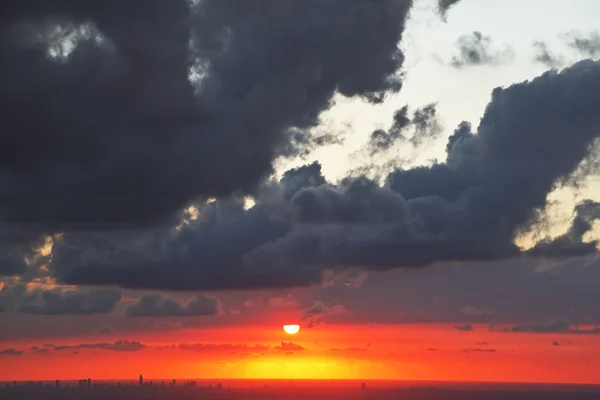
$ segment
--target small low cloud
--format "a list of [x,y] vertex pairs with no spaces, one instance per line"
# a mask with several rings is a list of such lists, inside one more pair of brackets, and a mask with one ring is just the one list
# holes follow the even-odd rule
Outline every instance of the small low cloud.
[[86,343],[75,345],[59,345],[45,344],[44,347],[51,348],[57,351],[64,351],[71,350],[78,351],[84,349],[102,349],[112,351],[122,351],[127,352],[140,351],[145,349],[149,347],[137,341],[120,340],[112,343]]
[[443,130],[442,125],[438,118],[437,107],[437,103],[431,103],[417,109],[409,117],[409,110],[408,106],[404,106],[395,112],[392,125],[389,130],[378,129],[372,132],[370,136],[369,147],[369,155],[373,156],[381,152],[386,151],[399,144],[409,144],[416,148],[427,142],[437,139]]
[[459,331],[473,331],[473,329],[472,324],[468,323],[466,324],[458,324],[453,326],[453,328]]
[[560,67],[560,66],[564,65],[564,61],[561,57],[554,54],[548,47],[547,43],[540,41],[535,41],[533,45],[535,53],[534,57],[534,61],[542,64],[550,68]]
[[471,348],[469,349],[463,349],[462,352],[465,353],[469,354],[472,353],[497,353],[497,350],[492,348],[488,349],[478,348]]
[[570,35],[570,39],[568,43],[569,46],[575,49],[582,55],[586,57],[593,58],[600,57],[600,31],[594,31],[586,35],[581,34],[577,33],[573,33]]
[[524,332],[543,333],[566,332],[570,330],[571,322],[565,319],[561,318],[557,318],[545,324],[535,323],[518,324],[511,327],[510,330],[512,332]]
[[298,344],[291,342],[282,341],[279,346],[278,345],[275,349],[279,351],[287,352],[304,351],[305,349],[304,347]]
[[29,349],[34,353],[39,354],[49,353],[49,348],[47,347],[41,347],[41,348],[37,346],[34,346]]
[[450,63],[454,68],[461,68],[470,66],[495,65],[510,61],[514,56],[514,50],[507,45],[503,51],[493,49],[493,43],[491,37],[485,35],[478,31],[474,31],[473,33],[460,36],[457,43],[459,53],[453,57]]
[[159,293],[149,293],[141,296],[138,301],[132,304],[126,309],[126,313],[131,316],[140,317],[180,317],[203,316],[215,316],[221,314],[221,304],[219,300],[213,297],[205,295],[196,295],[186,301],[177,300]]
[[15,349],[16,348],[9,348],[0,351],[0,357],[5,357],[3,356],[9,357],[16,356],[20,356],[24,354],[24,351]]
[[556,318],[547,323],[539,323],[535,322],[518,324],[511,326],[500,326],[490,325],[490,330],[500,332],[527,333],[551,333],[574,334],[600,334],[600,328],[596,327],[588,329],[582,329],[575,326],[568,320],[563,318]]

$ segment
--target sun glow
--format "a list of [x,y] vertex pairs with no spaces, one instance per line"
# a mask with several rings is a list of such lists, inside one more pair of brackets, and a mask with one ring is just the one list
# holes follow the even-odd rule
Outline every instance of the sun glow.
[[298,325],[284,325],[283,328],[283,330],[287,333],[292,335],[298,333],[300,329],[300,326]]

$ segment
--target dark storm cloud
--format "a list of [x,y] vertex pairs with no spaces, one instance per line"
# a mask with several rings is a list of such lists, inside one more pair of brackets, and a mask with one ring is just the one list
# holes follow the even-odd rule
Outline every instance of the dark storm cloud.
[[553,53],[545,42],[537,41],[533,44],[535,51],[534,61],[545,65],[550,68],[558,67],[563,64],[563,60],[559,57],[554,54]]
[[355,224],[385,224],[389,221],[401,221],[405,219],[408,212],[400,195],[383,188],[371,180],[362,178],[344,180],[339,186],[324,185],[319,187],[305,188],[296,193],[289,203],[293,220],[300,224],[310,223],[315,224],[338,224],[342,223]]
[[[187,0],[159,1],[46,1],[28,0],[4,9],[0,21],[0,81],[2,92],[0,151],[0,192],[1,254],[18,235],[22,246],[29,246],[40,234],[108,229],[128,229],[171,221],[182,207],[198,198],[249,192],[272,170],[272,160],[280,154],[291,155],[329,139],[310,137],[309,129],[317,125],[320,112],[330,107],[334,93],[381,102],[386,92],[399,90],[401,83],[398,73],[404,58],[398,45],[412,1],[408,0],[385,0],[373,2],[340,0],[324,1],[265,0],[253,5],[237,0],[204,0],[193,8]],[[17,256],[17,265],[3,261],[0,273],[9,274],[23,271],[22,263]]]
[[49,289],[35,288],[28,290],[25,285],[17,283],[15,284],[5,284],[0,291],[0,312],[12,310],[26,314],[49,315],[80,315],[107,314],[113,311],[121,299],[121,291],[113,289],[63,289],[59,288]]
[[[325,181],[317,163],[286,172],[278,184],[265,186],[257,198],[257,205],[245,211],[243,199],[234,199],[198,205],[199,217],[182,226],[179,231],[141,232],[125,233],[120,236],[112,235],[67,235],[55,244],[53,266],[58,276],[64,281],[97,284],[115,284],[141,288],[204,290],[222,289],[306,285],[319,282],[320,268],[308,274],[302,269],[294,271],[277,268],[271,271],[268,267],[255,268],[244,263],[243,256],[254,248],[283,236],[290,231],[291,223],[283,217],[288,214],[287,205],[296,192],[307,185],[322,185]],[[91,263],[80,263],[83,254],[92,254]]]
[[175,300],[159,293],[143,294],[137,302],[133,303],[126,309],[126,313],[131,316],[154,317],[175,317],[198,316],[213,316],[221,314],[220,303],[218,299],[204,295],[196,295],[186,301]]
[[127,352],[140,351],[145,349],[149,347],[137,341],[120,340],[112,343],[86,343],[75,345],[61,345],[57,346],[50,344],[44,345],[48,348],[51,348],[57,351],[73,350],[90,349],[102,349],[112,351],[122,351]]
[[[561,71],[551,70],[534,79],[495,90],[476,131],[463,122],[448,141],[446,162],[430,166],[393,171],[384,187],[364,177],[346,178],[336,185],[325,182],[317,163],[290,171],[278,182],[267,182],[256,191],[255,206],[245,211],[242,198],[198,204],[198,218],[181,225],[179,230],[128,232],[113,234],[65,235],[55,243],[52,267],[60,280],[68,283],[112,284],[135,288],[206,290],[299,286],[320,282],[325,269],[343,270],[353,267],[380,270],[402,267],[419,267],[447,261],[487,261],[504,259],[523,255],[513,241],[519,233],[533,227],[547,203],[547,196],[557,185],[568,180],[590,154],[600,133],[600,116],[595,107],[600,101],[600,62],[585,60]],[[530,252],[529,256],[566,257],[574,254],[570,251]],[[577,254],[595,251],[592,245],[582,245]],[[581,229],[578,223],[572,237],[578,240]]]
[[585,36],[580,34],[573,34],[568,44],[573,48],[579,51],[583,56],[593,58],[600,56],[600,31],[592,31],[589,35]]
[[471,34],[462,36],[458,39],[457,44],[459,55],[453,57],[450,63],[454,68],[460,68],[468,66],[489,65],[495,65],[508,59],[512,58],[513,52],[511,48],[508,48],[502,52],[496,51],[492,49],[492,42],[491,37],[485,35],[478,31],[475,31]]
[[[599,118],[593,110],[598,97],[590,86],[600,86],[600,68],[597,62],[585,61],[561,72],[551,71],[531,81],[516,84],[504,89],[496,88],[476,134],[464,123],[451,138],[446,163],[395,172],[389,176],[390,200],[385,208],[379,206],[376,213],[370,213],[371,223],[363,217],[357,220],[353,212],[345,221],[342,215],[328,218],[319,231],[310,225],[299,225],[285,238],[265,245],[249,254],[249,260],[265,266],[272,259],[279,267],[298,268],[301,264],[324,265],[365,266],[375,269],[425,265],[440,261],[488,260],[515,256],[521,253],[513,243],[515,235],[536,220],[539,210],[546,206],[546,198],[557,182],[568,177],[588,155],[589,148],[599,134]],[[298,214],[331,209],[327,193],[341,189],[326,185],[302,190],[316,193],[310,198],[325,200],[300,203],[305,209]],[[554,89],[565,94],[556,98]],[[390,210],[407,210],[389,214]],[[569,87],[571,95],[562,91]]]
[[[432,103],[425,106],[414,111],[412,118],[408,117],[408,106],[405,106],[395,112],[392,127],[387,131],[379,129],[371,133],[369,145],[371,156],[381,151],[387,150],[397,144],[407,142],[416,147],[420,145],[425,141],[429,139],[434,139],[441,133],[442,129],[436,115],[436,104]],[[409,128],[412,128],[412,134],[407,136]]]

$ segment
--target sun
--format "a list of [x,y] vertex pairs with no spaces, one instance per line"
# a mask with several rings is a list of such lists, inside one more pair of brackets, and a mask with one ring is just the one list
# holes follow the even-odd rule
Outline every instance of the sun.
[[283,328],[283,330],[287,333],[291,335],[298,333],[300,329],[300,326],[298,325],[284,325]]

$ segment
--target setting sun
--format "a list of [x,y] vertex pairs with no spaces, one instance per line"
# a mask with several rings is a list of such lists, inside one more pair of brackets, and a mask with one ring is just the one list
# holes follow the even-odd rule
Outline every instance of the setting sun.
[[300,326],[298,325],[284,325],[283,328],[283,330],[287,333],[292,335],[298,333],[300,329]]

